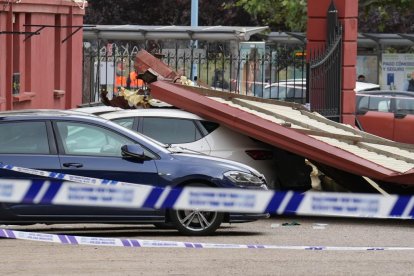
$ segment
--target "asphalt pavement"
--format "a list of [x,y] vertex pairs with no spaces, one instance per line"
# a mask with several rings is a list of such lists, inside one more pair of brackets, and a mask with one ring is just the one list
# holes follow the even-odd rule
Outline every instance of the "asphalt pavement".
[[[312,217],[274,217],[251,223],[237,224],[224,224],[215,235],[206,237],[188,237],[180,235],[174,230],[159,230],[150,225],[124,225],[80,224],[16,226],[1,226],[10,229],[46,233],[85,236],[153,240],[194,242],[201,243],[278,245],[278,249],[221,249],[112,247],[77,245],[67,245],[34,241],[1,239],[1,256],[0,265],[3,275],[175,275],[409,275],[413,274],[414,254],[414,220],[391,220]],[[366,250],[360,247],[370,247],[378,250]],[[299,247],[306,246],[307,250]]]

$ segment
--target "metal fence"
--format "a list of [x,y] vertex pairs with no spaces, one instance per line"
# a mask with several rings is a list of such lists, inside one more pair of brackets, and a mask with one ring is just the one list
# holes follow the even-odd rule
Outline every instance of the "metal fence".
[[341,118],[342,32],[342,27],[338,20],[338,13],[332,1],[328,10],[327,35],[327,43],[324,49],[310,51],[310,56],[306,57],[306,45],[286,45],[266,46],[264,42],[249,42],[236,44],[226,43],[202,43],[197,46],[179,41],[160,44],[156,43],[123,41],[100,41],[84,42],[83,55],[83,104],[99,103],[101,91],[106,91],[109,98],[117,94],[122,87],[134,90],[144,84],[131,81],[133,75],[143,72],[136,72],[134,64],[136,55],[140,49],[145,49],[158,57],[173,70],[189,79],[194,81],[194,85],[199,85],[218,90],[270,99],[276,99],[309,105],[310,111],[315,111],[326,117],[339,122]]
[[[250,48],[232,51],[225,47],[213,47],[210,42],[205,48],[180,48],[178,42],[174,48],[157,49],[160,59],[172,69],[201,85],[224,91],[266,98],[279,99],[304,103],[306,94],[306,56],[304,46],[292,46],[260,47],[253,43]],[[83,86],[83,103],[90,103],[99,101],[99,94],[103,90],[116,94],[120,87],[125,87],[131,89],[136,89],[129,80],[134,71],[134,62],[136,54],[140,49],[144,49],[146,45],[129,42],[108,42],[96,41],[84,43],[83,58],[84,81]]]

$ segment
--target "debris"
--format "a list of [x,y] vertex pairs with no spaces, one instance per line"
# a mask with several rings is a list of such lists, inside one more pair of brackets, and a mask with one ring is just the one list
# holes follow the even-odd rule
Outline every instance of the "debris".
[[295,221],[292,222],[288,223],[283,223],[282,226],[296,226],[301,224]]
[[185,76],[181,76],[180,79],[180,83],[183,85],[191,86],[195,86],[195,83],[192,81],[186,78],[188,77]]
[[309,161],[310,160],[305,159],[305,163],[313,168],[310,174],[311,182],[312,189],[318,191],[322,191],[321,181],[320,180],[320,176],[321,174],[316,166]]
[[137,91],[128,90],[122,87],[119,92],[118,95],[114,95],[113,99],[109,99],[107,96],[107,91],[101,91],[101,100],[104,104],[108,106],[119,107],[125,109],[145,108],[149,108],[150,104],[149,102],[151,98],[150,96],[146,95],[145,91],[141,89]]
[[312,227],[313,229],[318,230],[324,230],[328,224],[318,223],[314,223]]
[[277,228],[281,225],[280,224],[274,223],[269,226],[272,228]]

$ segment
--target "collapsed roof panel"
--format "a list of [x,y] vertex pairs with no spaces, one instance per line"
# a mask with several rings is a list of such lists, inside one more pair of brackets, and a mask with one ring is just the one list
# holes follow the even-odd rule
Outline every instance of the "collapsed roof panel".
[[391,141],[356,130],[349,126],[333,122],[323,117],[308,111],[300,105],[292,104],[223,92],[196,89],[171,83],[167,81],[158,81],[151,84],[151,94],[156,98],[205,118],[219,122],[235,130],[262,141],[318,162],[358,175],[389,182],[401,184],[414,185],[414,146]]
[[136,62],[151,70],[152,73],[157,74],[160,80],[151,83],[151,95],[155,98],[208,119],[216,121],[244,134],[277,147],[304,157],[323,165],[328,166],[355,175],[367,177],[393,184],[404,184],[414,188],[414,145],[399,143],[357,130],[349,126],[331,121],[316,113],[311,113],[303,106],[298,104],[271,100],[202,88],[174,84],[172,80],[166,65],[154,57],[150,58],[148,53],[141,51],[136,58]]

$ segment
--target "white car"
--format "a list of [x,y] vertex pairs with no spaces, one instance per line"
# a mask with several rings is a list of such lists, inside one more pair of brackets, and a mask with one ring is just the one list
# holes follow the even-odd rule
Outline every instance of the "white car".
[[[263,93],[262,97],[267,99],[267,98],[293,102],[304,104],[306,100],[306,80],[302,79],[293,80],[281,81],[276,83],[268,84],[263,88]],[[362,82],[357,81],[354,91],[358,93],[358,92],[378,90],[380,89],[380,86],[377,84]]]
[[72,109],[73,111],[77,111],[90,114],[96,115],[100,115],[106,113],[115,111],[119,111],[123,110],[122,108],[109,106],[103,105],[100,105],[96,106],[92,106],[76,108]]
[[[224,126],[214,122],[208,121],[194,114],[178,109],[152,108],[150,109],[137,109],[117,111],[100,114],[100,116],[115,122],[127,128],[132,129],[161,142],[200,152],[209,155],[228,159],[240,162],[251,166],[256,169],[264,175],[270,188],[278,188],[276,173],[276,157],[271,146],[234,131]],[[77,110],[88,112],[87,109],[82,108]]]
[[279,83],[273,83],[264,87],[263,92],[263,98],[268,99],[275,99],[283,101],[288,101],[303,104],[306,102],[306,86],[302,86],[299,82],[295,84],[293,83],[287,83],[281,82]]
[[372,83],[361,82],[357,81],[356,84],[356,86],[354,90],[356,92],[373,91],[380,90],[380,85]]

